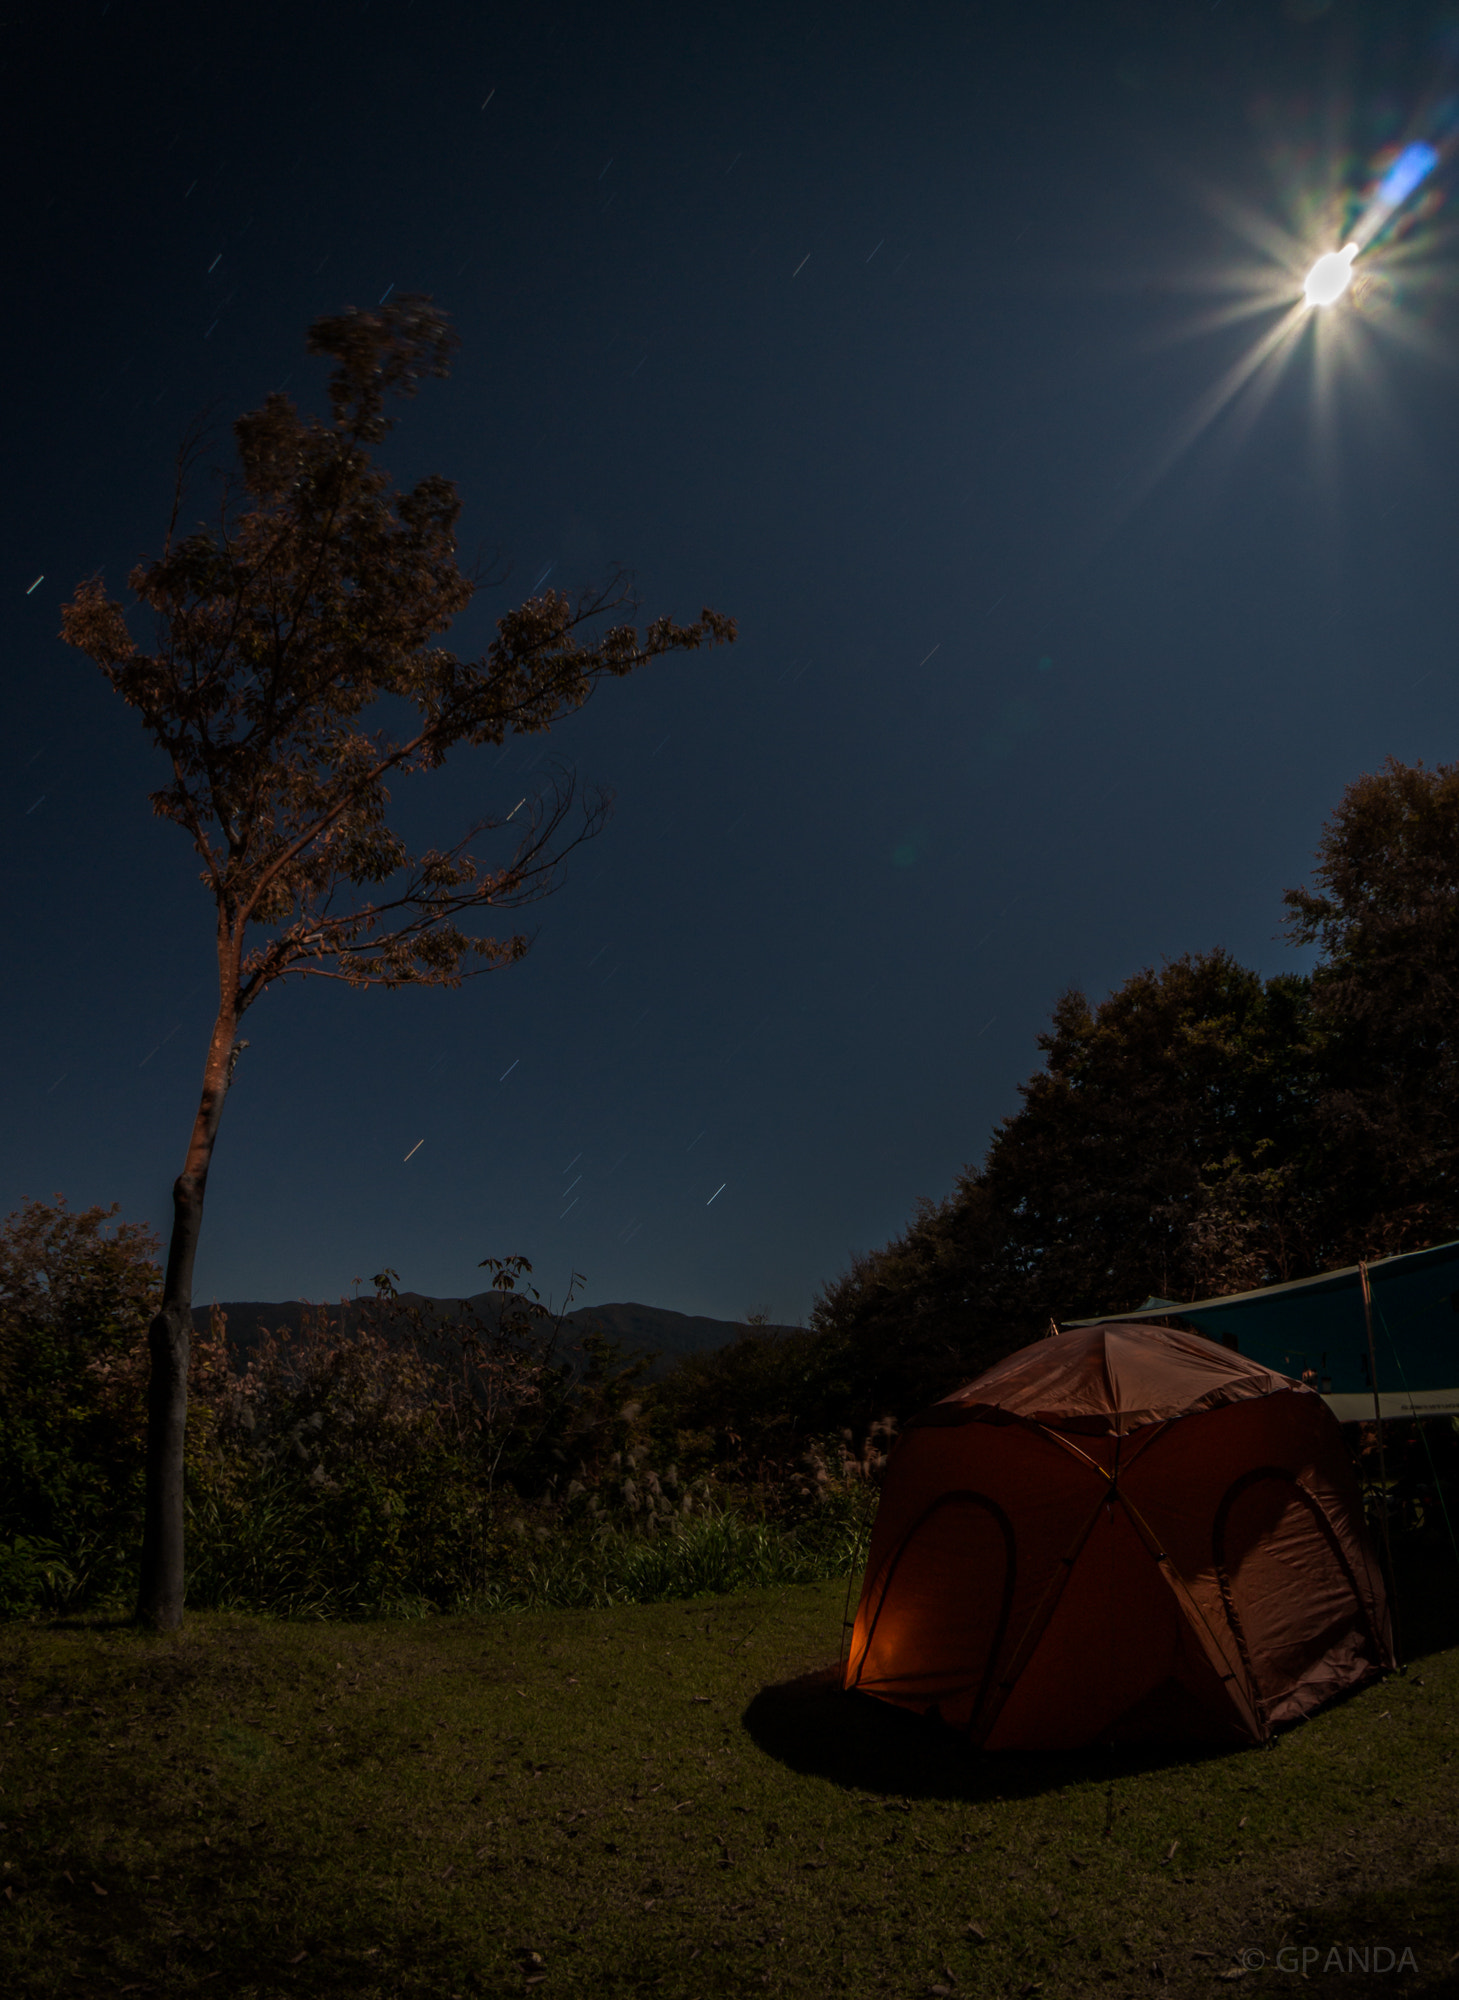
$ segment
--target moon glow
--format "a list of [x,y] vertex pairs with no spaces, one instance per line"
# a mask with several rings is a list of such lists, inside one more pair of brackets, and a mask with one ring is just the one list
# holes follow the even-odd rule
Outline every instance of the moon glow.
[[1304,295],[1308,306],[1328,306],[1334,304],[1348,289],[1351,283],[1353,262],[1357,254],[1358,244],[1350,242],[1340,250],[1329,252],[1318,258],[1307,275],[1304,286]]

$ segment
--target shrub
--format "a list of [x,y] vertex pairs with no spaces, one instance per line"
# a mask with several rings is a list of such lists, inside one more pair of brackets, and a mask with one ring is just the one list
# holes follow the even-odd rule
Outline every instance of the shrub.
[[0,1228],[0,1516],[8,1542],[0,1559],[0,1616],[41,1608],[56,1609],[119,1583],[123,1562],[118,1553],[139,1531],[143,1443],[128,1366],[144,1340],[160,1289],[156,1237],[142,1226],[122,1224],[109,1237],[105,1226],[117,1205],[72,1215],[59,1195],[54,1206],[30,1200]]
[[[527,1604],[598,1605],[841,1575],[863,1558],[880,1458],[877,1442],[807,1436],[797,1415],[796,1350],[755,1334],[725,1365],[708,1360],[665,1394],[643,1384],[648,1362],[589,1332],[573,1365],[557,1351],[562,1323],[523,1282],[531,1267],[519,1259],[491,1260],[494,1288],[486,1305],[441,1316],[398,1300],[388,1270],[354,1326],[344,1313],[307,1307],[299,1329],[267,1329],[239,1366],[218,1308],[191,1347],[186,1479],[188,1601],[300,1617],[364,1617],[391,1611]],[[106,1235],[107,1209],[74,1216],[33,1202],[0,1230],[0,1409],[0,1617],[123,1605],[130,1597],[141,1527],[149,1325],[161,1291],[155,1237],[127,1224]],[[760,1412],[755,1425],[712,1424],[742,1407]],[[687,1415],[709,1420],[696,1432],[677,1421]]]

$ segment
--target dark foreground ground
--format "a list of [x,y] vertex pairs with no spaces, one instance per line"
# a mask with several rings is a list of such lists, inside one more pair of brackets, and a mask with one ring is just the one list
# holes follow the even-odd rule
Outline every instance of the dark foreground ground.
[[1412,1588],[1407,1669],[1258,1751],[1179,1759],[976,1758],[943,1732],[813,1678],[836,1652],[845,1588],[839,1584],[591,1613],[545,1612],[340,1627],[202,1614],[165,1640],[98,1623],[0,1627],[0,1993],[7,1995],[423,1996],[572,1995],[872,1997],[1250,1994],[1459,1994],[1459,1657],[1454,1576],[1437,1565]]

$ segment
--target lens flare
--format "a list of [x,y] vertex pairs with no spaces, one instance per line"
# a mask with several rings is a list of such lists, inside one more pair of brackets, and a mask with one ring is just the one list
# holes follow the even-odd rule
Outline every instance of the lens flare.
[[1307,275],[1304,285],[1304,295],[1308,306],[1331,306],[1348,290],[1352,280],[1353,264],[1359,245],[1350,242],[1340,250],[1327,253],[1316,261]]
[[[1282,163],[1281,220],[1214,187],[1201,189],[1204,205],[1255,254],[1201,266],[1174,278],[1172,288],[1206,295],[1191,316],[1160,331],[1168,344],[1213,335],[1236,336],[1224,370],[1172,425],[1158,449],[1124,483],[1121,515],[1138,507],[1217,423],[1235,423],[1234,439],[1244,436],[1299,356],[1309,364],[1314,434],[1324,452],[1333,449],[1339,381],[1351,377],[1368,398],[1382,394],[1379,343],[1397,342],[1437,359],[1452,360],[1448,341],[1431,322],[1427,299],[1454,285],[1449,258],[1440,254],[1453,239],[1433,227],[1459,150],[1458,88],[1439,102],[1434,92],[1410,125],[1426,131],[1364,158],[1333,143],[1321,144],[1309,118],[1304,152],[1285,127],[1272,133],[1272,153]],[[1459,39],[1452,52],[1459,68]]]
[[1377,190],[1375,201],[1391,211],[1402,205],[1439,165],[1440,155],[1435,147],[1421,141],[1410,144],[1400,153]]

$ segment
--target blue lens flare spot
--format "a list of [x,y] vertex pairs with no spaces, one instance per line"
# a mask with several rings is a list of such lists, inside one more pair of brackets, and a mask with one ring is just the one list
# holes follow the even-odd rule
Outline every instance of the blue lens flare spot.
[[1437,150],[1424,142],[1414,142],[1407,146],[1394,162],[1377,191],[1376,199],[1386,207],[1396,207],[1403,203],[1437,166],[1439,158]]

